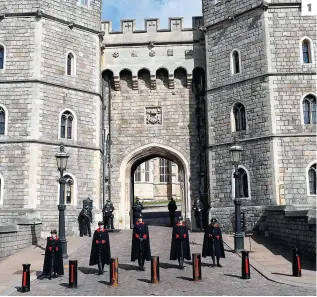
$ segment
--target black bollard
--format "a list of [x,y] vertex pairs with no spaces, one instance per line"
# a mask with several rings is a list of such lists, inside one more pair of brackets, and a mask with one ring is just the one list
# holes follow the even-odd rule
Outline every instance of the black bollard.
[[22,285],[21,292],[29,292],[30,290],[30,268],[31,264],[22,264],[23,268],[22,281]]
[[110,261],[110,283],[112,287],[118,287],[118,258],[111,258]]
[[250,279],[250,269],[249,256],[249,252],[247,251],[242,251],[242,279]]
[[301,271],[301,263],[299,251],[297,248],[293,248],[295,249],[292,249],[293,257],[292,265],[293,275],[295,277],[300,277],[302,276]]
[[69,263],[69,287],[72,288],[77,288],[78,272],[78,261],[76,260],[70,260]]
[[157,256],[152,256],[151,259],[151,283],[158,284],[160,280],[159,267],[159,257]]
[[192,255],[192,259],[193,273],[193,279],[194,281],[198,281],[202,279],[201,270],[201,255],[198,253],[196,253]]

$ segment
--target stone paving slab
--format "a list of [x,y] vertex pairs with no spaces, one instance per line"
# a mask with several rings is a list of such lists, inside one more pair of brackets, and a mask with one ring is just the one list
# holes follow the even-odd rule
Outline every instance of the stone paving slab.
[[[251,238],[251,251],[249,254],[250,261],[250,265],[251,265],[264,276],[270,280],[295,286],[302,286],[316,288],[316,270],[302,269],[302,277],[292,277],[292,263],[284,257],[280,255],[276,255],[263,245],[258,243]],[[232,250],[234,249],[234,239],[233,235],[228,235],[224,234],[223,239],[227,246]],[[249,242],[250,238],[245,238],[245,246],[246,250],[249,250]]]
[[[22,250],[6,258],[0,262],[0,296],[7,296],[13,293],[17,288],[21,286],[22,276],[22,265],[27,263],[31,264],[30,271],[31,269],[31,281],[37,279],[42,273],[46,243],[46,239],[41,239],[37,245],[33,245]],[[89,241],[90,243],[90,238],[86,237],[67,237],[68,243],[68,254],[72,253],[85,244]]]
[[[22,295],[31,296],[49,296],[54,295],[61,296],[90,295],[94,296],[129,295],[133,296],[140,295],[184,296],[195,295],[209,296],[214,295],[229,295],[248,296],[252,295],[269,296],[284,295],[316,296],[316,288],[297,287],[273,282],[260,275],[255,269],[251,268],[251,280],[241,280],[241,259],[237,254],[226,251],[226,258],[221,260],[223,268],[210,268],[211,258],[202,260],[202,282],[192,282],[192,268],[190,260],[185,262],[185,269],[181,271],[177,269],[177,261],[170,261],[169,258],[172,228],[150,226],[150,237],[152,256],[160,256],[160,283],[156,285],[150,284],[150,263],[146,261],[146,272],[137,271],[137,262],[130,262],[131,242],[132,230],[123,230],[119,233],[111,233],[110,236],[112,257],[119,257],[119,286],[115,288],[109,286],[109,267],[106,267],[105,275],[97,276],[97,266],[88,266],[91,243],[73,253],[69,260],[78,260],[78,279],[79,289],[69,289],[67,285],[68,281],[68,270],[65,270],[65,275],[54,280],[38,279],[31,283],[31,291]],[[202,249],[203,233],[190,233],[191,253],[201,253]],[[14,296],[23,294],[15,291]]]

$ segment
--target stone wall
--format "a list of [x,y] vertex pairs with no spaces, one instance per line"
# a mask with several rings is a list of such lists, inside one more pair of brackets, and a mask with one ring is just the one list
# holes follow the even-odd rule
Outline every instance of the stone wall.
[[42,226],[41,222],[38,220],[21,219],[17,219],[14,224],[3,226],[0,227],[0,262],[4,258],[9,256],[28,246],[37,244],[39,239],[40,239]]
[[281,206],[277,207],[268,207],[265,214],[266,218],[266,228],[269,238],[275,241],[278,241],[291,248],[297,247],[301,252],[315,256],[316,256],[316,209],[297,209],[292,206]]

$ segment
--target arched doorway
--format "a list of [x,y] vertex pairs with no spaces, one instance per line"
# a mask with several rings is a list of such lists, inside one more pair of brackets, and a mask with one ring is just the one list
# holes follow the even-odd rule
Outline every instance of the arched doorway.
[[180,168],[181,178],[182,203],[181,208],[182,215],[190,228],[191,226],[191,212],[189,190],[190,190],[188,166],[188,162],[185,158],[182,153],[170,147],[159,144],[150,144],[136,149],[123,159],[120,169],[120,178],[121,186],[119,210],[119,216],[121,219],[121,226],[126,229],[131,228],[132,222],[132,205],[134,197],[133,191],[134,187],[133,181],[134,181],[133,175],[137,167],[142,163],[148,160],[158,157],[170,160],[176,164]]

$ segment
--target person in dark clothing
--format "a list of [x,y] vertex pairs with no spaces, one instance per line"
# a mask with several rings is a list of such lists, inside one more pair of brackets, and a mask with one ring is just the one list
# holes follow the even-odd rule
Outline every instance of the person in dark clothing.
[[133,229],[132,238],[131,260],[132,261],[134,261],[138,259],[138,262],[140,270],[144,271],[145,270],[144,265],[145,260],[150,261],[151,259],[150,240],[148,226],[143,220],[143,218],[142,214],[139,214],[136,222]]
[[177,222],[173,228],[172,237],[170,256],[170,260],[178,260],[179,264],[179,269],[184,269],[183,262],[184,264],[184,258],[188,260],[191,260],[189,237],[188,229],[183,221],[182,217],[177,218]]
[[103,218],[105,226],[108,229],[114,229],[113,220],[114,222],[114,217],[113,212],[115,209],[111,201],[109,200],[107,200],[106,203],[103,208]]
[[177,210],[177,206],[173,198],[171,198],[170,203],[169,201],[168,207],[170,219],[170,226],[173,227],[175,222],[175,211]]
[[50,280],[51,279],[53,274],[53,278],[55,278],[57,274],[58,275],[64,275],[63,256],[62,251],[62,247],[61,242],[57,235],[57,231],[52,229],[51,233],[51,237],[47,237],[47,243],[45,251],[45,255],[43,269],[43,275],[48,275]]
[[136,198],[136,201],[133,206],[133,223],[134,225],[137,221],[138,217],[142,212],[143,208],[144,209],[143,205],[140,201],[139,198]]
[[202,220],[202,212],[203,214],[204,207],[202,203],[198,197],[197,197],[193,206],[194,213],[196,220],[196,227],[201,230],[203,229]]
[[220,258],[225,258],[224,245],[223,246],[222,234],[221,230],[218,224],[216,219],[211,219],[211,223],[208,227],[205,232],[203,246],[202,253],[202,257],[204,257],[211,256],[213,262],[212,267],[215,267],[215,256],[217,260],[217,266],[219,267],[223,267],[220,263]]
[[104,223],[99,221],[98,226],[99,228],[95,230],[92,241],[92,245],[91,250],[89,266],[98,265],[99,275],[103,274],[105,264],[109,265],[110,263],[111,254],[110,247],[110,241],[108,233],[106,229],[104,229]]
[[78,221],[80,230],[80,237],[83,237],[84,233],[86,236],[87,232],[90,238],[91,236],[91,227],[92,217],[92,213],[89,209],[88,205],[86,205],[81,211],[78,217]]

